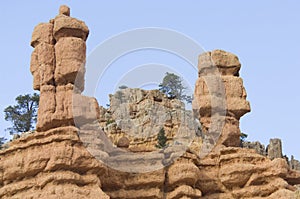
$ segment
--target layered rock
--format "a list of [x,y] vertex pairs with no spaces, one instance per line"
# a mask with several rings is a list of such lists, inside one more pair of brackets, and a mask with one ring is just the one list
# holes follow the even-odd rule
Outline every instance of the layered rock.
[[98,104],[93,98],[85,97],[80,94],[83,90],[84,76],[84,67],[86,52],[85,41],[89,32],[86,26],[83,22],[69,16],[71,10],[66,6],[61,6],[59,15],[48,23],[41,23],[35,27],[32,36],[31,44],[34,49],[31,58],[30,69],[34,77],[33,88],[40,91],[40,98],[37,122],[36,132],[12,141],[6,150],[0,152],[1,157],[0,168],[0,198],[110,198],[101,189],[101,182],[99,176],[106,172],[107,169],[88,152],[79,138],[78,134],[79,130],[75,125],[74,118],[79,117],[82,122],[97,118],[98,112]]
[[197,80],[195,87],[195,99],[193,103],[193,108],[198,112],[203,132],[208,135],[215,134],[214,141],[220,134],[220,139],[218,139],[218,145],[222,144],[226,146],[240,146],[240,139],[239,120],[241,116],[250,111],[250,106],[248,101],[246,101],[246,92],[242,80],[239,76],[239,72],[241,65],[238,59],[234,54],[220,50],[214,50],[214,51],[201,54],[199,57],[198,70],[199,68],[199,77]]
[[[264,151],[264,147],[257,143],[254,148],[258,151],[253,150],[237,148],[240,144],[240,137],[239,120],[241,116],[250,111],[250,106],[246,99],[246,92],[243,86],[242,80],[239,76],[239,72],[241,65],[236,56],[230,53],[220,50],[214,51],[205,53],[199,56],[199,77],[196,83],[195,90],[195,100],[193,103],[193,108],[199,115],[200,120],[204,136],[213,139],[215,145],[213,151],[208,155],[200,160],[197,165],[200,170],[200,175],[195,187],[201,190],[203,198],[277,198],[286,197],[295,198],[294,192],[297,188],[290,186],[299,183],[297,172],[291,171],[285,159],[281,159],[282,155],[272,160],[257,153]],[[275,151],[276,147],[272,147],[272,157],[278,155]]]
[[[41,23],[35,27],[32,35],[31,44],[34,49],[31,59],[30,69],[34,77],[33,88],[40,91],[40,99],[38,114],[37,131],[46,131],[52,128],[64,126],[74,125],[74,120],[72,99],[74,96],[78,98],[78,101],[82,101],[80,93],[84,90],[84,79],[86,52],[86,46],[85,42],[89,31],[86,25],[81,21],[75,18],[70,17],[70,9],[65,6],[61,6],[59,15],[48,23]],[[89,105],[91,99],[84,98]]]
[[267,157],[272,160],[276,158],[281,158],[285,159],[288,164],[290,168],[290,169],[300,171],[300,162],[294,158],[293,154],[291,157],[291,161],[286,155],[283,155],[282,147],[282,143],[280,139],[276,138],[273,139],[270,139],[268,146],[265,149],[264,145],[257,141],[256,142],[242,141],[241,143],[241,147],[244,148],[253,149],[259,154]]
[[287,179],[289,169],[285,159],[275,159],[272,161],[265,157],[258,154],[253,150],[230,147],[222,149],[215,153],[212,153],[208,156],[200,161],[200,165],[201,177],[197,184],[202,191],[206,198],[262,198],[267,197],[272,198],[276,198],[274,193],[284,191],[290,194],[286,195],[292,197],[296,188],[288,184]]
[[0,164],[0,198],[6,199],[11,198],[109,198],[101,189],[101,183],[98,177],[106,172],[106,168],[93,158],[83,146],[77,134],[78,129],[74,127],[61,127],[44,132],[36,132],[25,137],[22,137],[10,143],[10,147],[4,151],[0,151],[0,155],[1,159]]
[[[175,160],[173,164],[167,165],[163,170],[159,170],[145,174],[141,173],[135,174],[131,174],[108,170],[115,174],[104,175],[103,184],[103,190],[113,198],[179,198],[183,197],[190,198],[275,198],[295,198],[295,193],[296,187],[292,186],[300,182],[298,178],[298,173],[289,169],[289,167],[285,159],[276,158],[273,161],[265,156],[260,155],[254,150],[235,147],[226,147],[223,141],[228,139],[228,129],[232,130],[230,133],[237,135],[235,143],[240,144],[238,123],[228,123],[233,119],[227,115],[235,116],[236,121],[247,109],[247,107],[240,111],[233,108],[225,116],[230,118],[225,118],[225,124],[235,125],[235,128],[224,128],[220,138],[221,142],[217,142],[213,151],[204,158],[199,158],[199,154],[189,149],[179,158]],[[113,186],[109,176],[117,176],[113,181],[123,182],[125,177],[128,185],[120,184],[117,186]],[[108,114],[103,110],[101,119],[105,115],[109,118],[102,122],[109,121],[112,114]],[[205,118],[199,121],[210,121],[213,115],[207,114]],[[264,151],[264,147],[257,143],[257,151]],[[229,86],[226,91],[233,88],[237,88],[244,89],[240,83],[238,87]],[[247,102],[243,102],[244,98],[240,99],[234,99],[235,102],[241,102],[247,105]],[[200,112],[211,108],[206,106],[205,108],[199,107]],[[139,182],[145,186],[132,185],[131,183]],[[238,70],[231,69],[231,73],[237,74]],[[105,126],[105,130],[111,133],[117,131],[111,131]],[[220,77],[225,82],[229,78]],[[139,96],[131,93],[132,98]],[[135,113],[139,112],[139,108],[135,108]],[[222,74],[226,74],[226,70],[223,69]],[[203,123],[205,129],[208,123]],[[160,177],[153,177],[154,173]],[[205,133],[214,133],[212,130]],[[228,92],[234,93],[234,89]],[[227,102],[229,98],[226,92]],[[170,154],[175,153],[171,149]],[[112,105],[114,110],[114,99]],[[134,120],[137,117],[130,117]],[[131,145],[126,142],[126,146]],[[144,140],[146,143],[151,141]],[[240,78],[236,80],[241,82]],[[156,180],[150,180],[151,177]],[[244,94],[238,96],[246,96]],[[115,119],[112,124],[116,122]]]
[[[122,199],[120,198],[136,199],[141,198],[141,199],[152,198],[156,199],[165,198],[175,199],[176,198],[199,198],[203,195],[198,188],[194,188],[199,177],[200,169],[196,166],[197,156],[189,152],[183,154],[180,158],[176,159],[174,163],[169,166],[159,168],[150,172],[145,173],[141,172],[137,173],[133,173],[123,172],[109,168],[107,173],[101,177],[102,187],[103,191],[108,194],[112,198]],[[172,153],[172,151],[168,151],[167,153]],[[161,162],[164,159],[160,159]]]
[[[40,104],[38,115],[37,131],[26,135],[12,141],[9,146],[0,152],[0,198],[90,198],[134,199],[165,198],[169,199],[186,198],[237,198],[255,198],[259,199],[296,198],[294,185],[300,184],[300,173],[289,168],[285,160],[278,157],[276,146],[268,150],[274,151],[273,160],[258,154],[255,150],[239,148],[240,141],[239,118],[250,110],[242,80],[238,76],[241,65],[235,55],[221,50],[206,53],[199,56],[199,77],[196,84],[193,108],[202,125],[203,136],[195,136],[191,144],[171,142],[178,136],[175,132],[188,132],[195,127],[189,116],[190,112],[184,110],[181,102],[168,99],[157,91],[144,91],[137,89],[130,89],[118,95],[128,95],[129,103],[122,106],[122,97],[111,96],[111,106],[109,110],[99,108],[96,100],[82,95],[84,78],[85,44],[89,30],[83,22],[70,17],[70,9],[62,5],[59,15],[48,23],[40,24],[34,29],[31,44],[35,49],[32,54],[31,71],[34,77],[34,89],[40,90]],[[153,148],[156,141],[154,137],[134,139],[126,134],[136,134],[147,135],[152,130],[156,132],[161,128],[158,123],[166,128],[170,146],[162,149]],[[204,157],[200,156],[204,149],[214,150]],[[149,117],[153,111],[147,112],[147,108],[156,110],[155,118]],[[166,111],[170,116],[160,118]],[[181,138],[184,142],[186,137],[179,133]]]

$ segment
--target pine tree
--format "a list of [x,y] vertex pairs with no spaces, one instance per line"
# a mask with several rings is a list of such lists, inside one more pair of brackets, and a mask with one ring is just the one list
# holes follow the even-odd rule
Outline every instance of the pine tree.
[[166,94],[168,98],[173,99],[175,98],[180,100],[182,101],[186,101],[187,103],[191,103],[192,101],[192,97],[185,94],[187,87],[184,86],[182,78],[173,73],[169,73],[167,72],[161,84],[159,84],[159,90],[165,94]]
[[163,148],[167,147],[167,137],[165,136],[165,132],[164,128],[161,128],[157,136],[158,141],[156,147],[159,148]]
[[39,95],[35,93],[32,95],[28,94],[24,95],[19,95],[16,99],[17,105],[12,106],[8,106],[4,111],[6,121],[10,121],[12,123],[12,127],[7,128],[6,130],[7,130],[12,134],[23,132],[26,132],[33,129],[37,119],[37,111],[39,103]]

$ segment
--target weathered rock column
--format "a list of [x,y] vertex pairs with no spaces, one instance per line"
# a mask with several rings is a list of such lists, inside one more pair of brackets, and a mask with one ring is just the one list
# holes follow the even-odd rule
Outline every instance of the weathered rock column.
[[276,139],[276,138],[274,139],[270,139],[269,145],[267,147],[267,154],[268,158],[270,158],[272,160],[276,158],[283,158],[282,149],[282,143],[280,139]]
[[84,80],[86,53],[86,46],[85,42],[88,36],[89,31],[88,28],[83,21],[70,17],[70,9],[66,6],[61,6],[58,17],[57,16],[48,23],[42,23],[36,26],[32,35],[31,45],[35,48],[32,54],[30,68],[34,78],[33,88],[36,90],[40,90],[40,100],[37,123],[37,131],[43,131],[62,126],[74,126],[73,103],[73,94],[78,92],[78,97],[81,97],[80,93],[84,90]]
[[[216,144],[222,144],[226,146],[240,146],[240,137],[239,120],[241,116],[250,111],[250,106],[248,101],[246,101],[246,92],[243,86],[243,81],[239,76],[239,72],[241,65],[238,59],[238,57],[231,53],[220,50],[214,50],[214,51],[201,54],[198,61],[199,78],[197,80],[195,87],[195,100],[197,107],[203,132],[207,134],[210,128],[214,129],[211,122],[212,117],[218,114],[221,116],[225,116],[225,122],[220,136]],[[218,112],[218,109],[222,110],[221,104],[213,104],[213,100],[221,102],[223,97],[224,99],[226,108],[226,112],[222,113]],[[212,130],[208,133],[219,133]],[[221,84],[217,82],[221,82]]]
[[[98,110],[98,106],[97,101],[93,98],[80,95],[84,88],[84,80],[86,53],[86,41],[89,31],[85,23],[77,19],[70,17],[70,9],[66,6],[61,6],[58,15],[48,23],[41,23],[35,27],[32,35],[31,46],[35,48],[32,54],[30,69],[34,77],[33,88],[40,91],[40,97],[36,129],[35,133],[15,141],[14,147],[5,152],[8,158],[0,164],[0,193],[0,198],[37,198],[41,199],[46,198],[100,198],[107,199],[110,197],[102,191],[100,176],[106,172],[107,168],[93,156],[89,152],[83,144],[82,140],[79,136],[81,129],[77,122],[85,123],[97,120]],[[15,153],[16,150],[21,158],[9,155]],[[16,167],[12,166],[11,161],[13,161]],[[88,139],[93,140],[90,136]],[[7,187],[2,186],[4,183]]]

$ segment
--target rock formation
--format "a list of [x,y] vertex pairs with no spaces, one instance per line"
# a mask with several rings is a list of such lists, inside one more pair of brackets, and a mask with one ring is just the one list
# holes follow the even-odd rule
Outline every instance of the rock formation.
[[282,147],[282,143],[280,139],[276,138],[272,139],[271,138],[268,145],[266,149],[265,146],[259,142],[258,141],[254,142],[245,141],[241,142],[241,147],[244,148],[253,149],[259,154],[267,157],[272,160],[276,158],[282,158],[286,159],[287,162],[291,169],[300,171],[300,162],[297,160],[295,160],[293,155],[291,156],[291,160],[285,155],[283,155]]
[[294,156],[291,156],[291,160],[289,161],[290,169],[292,169],[300,171],[300,162],[299,161],[294,159]]
[[[31,71],[34,77],[34,89],[40,90],[40,104],[38,115],[37,131],[13,140],[6,149],[0,151],[0,198],[69,198],[156,199],[165,198],[169,199],[188,198],[194,199],[243,198],[269,199],[288,198],[296,198],[296,185],[300,183],[300,173],[290,169],[286,161],[275,154],[273,160],[258,154],[255,150],[238,147],[240,143],[239,118],[250,110],[242,80],[238,75],[241,65],[235,55],[219,50],[208,52],[199,56],[199,76],[195,89],[194,112],[202,125],[203,136],[194,137],[190,147],[179,144],[156,150],[147,146],[154,140],[140,139],[135,140],[124,135],[126,131],[138,132],[147,129],[147,125],[141,124],[143,128],[129,129],[126,122],[133,124],[144,122],[138,114],[145,112],[145,106],[158,104],[163,105],[160,110],[168,111],[172,108],[176,114],[180,116],[181,106],[179,102],[166,99],[156,91],[144,92],[136,89],[127,91],[133,99],[126,106],[129,110],[129,119],[118,129],[112,129],[107,123],[116,123],[120,115],[114,107],[120,102],[112,96],[112,107],[108,110],[99,108],[96,100],[82,95],[84,78],[85,44],[88,34],[88,29],[84,22],[70,17],[70,8],[62,6],[57,17],[48,23],[40,24],[34,28],[31,44],[35,49],[32,54]],[[162,124],[172,132],[183,118],[172,116]],[[207,156],[201,157],[204,149],[213,149]],[[199,144],[200,152],[192,149],[193,143]],[[106,125],[102,126],[107,132],[102,131],[99,122]],[[142,100],[143,106],[138,106],[138,99]],[[156,123],[150,120],[156,132]],[[138,149],[130,151],[130,147]]]
[[[114,144],[118,146],[126,140],[129,140],[127,150],[138,152],[148,152],[157,150],[157,134],[161,128],[164,128],[168,141],[168,145],[179,145],[185,142],[193,142],[194,137],[199,138],[201,135],[199,122],[196,121],[191,110],[185,110],[185,104],[177,99],[170,99],[158,90],[148,90],[126,88],[117,91],[114,95],[110,95],[110,105],[108,109],[101,107],[100,116],[100,125]],[[201,143],[193,143],[192,149],[198,148],[198,153]],[[183,134],[187,135],[191,138],[187,140],[183,138]]]
[[[37,131],[45,131],[56,127],[74,125],[73,116],[73,108],[72,99],[74,92],[79,99],[80,95],[84,88],[84,79],[86,52],[86,46],[85,42],[87,38],[89,31],[85,23],[77,19],[70,17],[70,10],[67,6],[62,6],[59,15],[57,16],[48,23],[40,23],[35,27],[32,35],[31,44],[34,49],[31,59],[30,69],[34,77],[33,88],[40,91],[40,101],[38,113]],[[75,85],[75,80],[77,81]]]
[[267,156],[272,160],[276,158],[283,158],[282,151],[282,144],[280,139],[270,139],[270,143],[267,147],[266,152],[267,152]]
[[259,142],[258,141],[254,142],[253,142],[245,141],[247,142],[242,142],[241,145],[242,148],[254,149],[258,154],[265,156],[267,155],[265,148],[265,146]]
[[[199,110],[199,117],[202,127],[203,132],[206,134],[215,134],[219,137],[217,130],[222,132],[217,144],[221,144],[227,146],[232,146],[236,147],[240,146],[240,139],[239,120],[241,116],[250,111],[250,106],[248,101],[246,101],[246,92],[243,86],[243,80],[239,77],[239,72],[241,65],[237,57],[231,53],[220,50],[217,50],[205,53],[199,56],[199,64],[198,62],[199,75],[195,87],[195,94],[194,109]],[[214,117],[216,117],[220,120],[224,120],[224,123],[219,124],[221,128],[213,129],[217,124],[213,123]]]
[[[81,99],[92,103],[83,103],[89,105],[95,105],[93,99],[81,96],[80,93],[83,89],[83,84],[75,84],[75,80],[83,83],[84,73],[84,67],[86,52],[85,41],[88,35],[88,29],[84,22],[70,17],[70,10],[67,6],[62,6],[58,15],[48,23],[42,23],[37,25],[34,29],[32,36],[31,44],[34,49],[31,58],[30,69],[34,77],[33,88],[40,91],[40,100],[38,114],[38,119],[36,128],[37,132],[13,141],[8,149],[0,152],[1,156],[0,171],[0,198],[109,198],[101,189],[101,183],[98,176],[105,172],[106,168],[95,159],[83,146],[81,141],[78,136],[78,130],[74,125],[74,120],[72,98],[74,95]],[[91,110],[95,112],[94,106]],[[79,112],[84,110],[76,110]]]

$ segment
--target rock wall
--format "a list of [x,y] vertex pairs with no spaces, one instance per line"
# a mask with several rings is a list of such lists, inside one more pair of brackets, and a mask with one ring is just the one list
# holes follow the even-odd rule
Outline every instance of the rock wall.
[[[80,198],[144,199],[163,198],[171,199],[184,198],[207,198],[211,199],[226,198],[267,198],[271,199],[286,198],[296,198],[294,185],[300,184],[300,173],[290,169],[284,159],[276,158],[272,160],[267,157],[257,154],[255,150],[239,148],[239,118],[251,110],[246,98],[246,93],[238,73],[241,66],[236,56],[227,52],[218,50],[200,55],[199,60],[199,77],[196,84],[194,110],[199,117],[202,127],[204,140],[210,134],[220,136],[216,142],[209,143],[215,147],[209,154],[201,158],[198,152],[182,145],[160,149],[153,153],[141,150],[133,153],[124,148],[128,140],[124,140],[120,147],[113,146],[108,137],[113,131],[106,133],[99,129],[99,123],[101,112],[95,99],[82,96],[84,77],[85,44],[89,31],[83,22],[69,16],[70,12],[68,7],[62,6],[57,17],[48,23],[39,24],[34,30],[31,45],[35,48],[32,54],[31,70],[34,77],[34,89],[41,90],[40,105],[38,116],[37,132],[23,136],[11,142],[8,147],[0,152],[0,198]],[[222,111],[221,103],[211,103],[214,101],[221,102],[222,94],[222,84],[224,84],[226,112],[218,115],[213,110]],[[217,115],[217,124],[224,124],[219,132],[211,125]],[[138,113],[142,107],[133,107],[133,112]],[[221,75],[216,78],[214,74],[216,68]],[[117,114],[112,108],[110,118]],[[134,116],[130,118],[134,123],[138,117]],[[130,169],[134,167],[139,168],[139,172]],[[215,80],[220,80],[221,84],[214,84]],[[167,104],[172,102],[163,99]],[[178,158],[173,158],[179,153]]]
[[[157,150],[157,133],[163,128],[168,139],[167,145],[176,145],[183,144],[185,141],[182,135],[184,134],[193,136],[196,139],[201,139],[201,128],[200,123],[195,120],[192,110],[186,110],[184,103],[177,99],[170,99],[158,90],[147,90],[127,88],[116,91],[115,95],[110,95],[110,105],[108,109],[101,107],[100,116],[100,125],[114,144],[120,147],[124,147],[133,152],[149,152]],[[199,141],[198,144],[194,143],[193,144],[192,148],[200,152],[201,144]],[[189,141],[192,142],[192,137]]]

